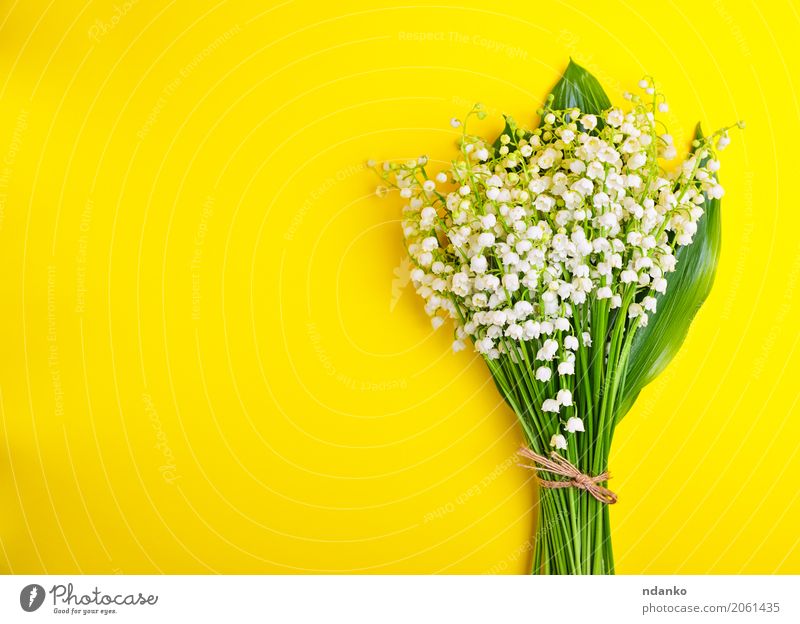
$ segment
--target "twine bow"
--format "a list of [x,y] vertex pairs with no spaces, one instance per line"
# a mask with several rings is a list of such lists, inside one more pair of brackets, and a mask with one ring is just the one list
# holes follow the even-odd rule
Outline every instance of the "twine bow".
[[590,476],[583,473],[569,461],[555,452],[551,452],[550,458],[538,454],[523,446],[517,454],[531,460],[537,465],[519,464],[524,467],[532,470],[540,469],[569,479],[556,481],[537,479],[541,487],[553,489],[572,487],[585,490],[601,503],[608,504],[613,504],[617,502],[617,495],[607,488],[599,484],[608,480],[610,476],[607,471],[595,476]]

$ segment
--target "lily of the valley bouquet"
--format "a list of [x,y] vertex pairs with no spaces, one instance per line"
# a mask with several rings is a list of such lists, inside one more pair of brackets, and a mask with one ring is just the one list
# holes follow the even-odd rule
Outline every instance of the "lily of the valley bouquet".
[[728,145],[728,127],[704,138],[698,128],[688,156],[674,165],[678,150],[659,117],[668,105],[650,78],[639,82],[643,95],[624,94],[628,105],[614,108],[594,76],[572,62],[540,112],[540,125],[526,130],[507,117],[503,133],[493,142],[467,133],[467,121],[487,116],[478,104],[463,121],[450,122],[462,130],[459,155],[445,171],[431,172],[426,157],[402,163],[387,163],[377,169],[383,180],[381,195],[394,188],[404,201],[402,225],[408,253],[414,267],[410,275],[435,328],[454,320],[456,352],[470,344],[483,357],[502,396],[517,415],[527,444],[520,454],[536,469],[541,489],[532,571],[545,574],[609,574],[614,572],[608,509],[617,497],[607,486],[608,456],[615,427],[631,407],[641,389],[663,370],[679,349],[694,315],[711,289],[720,250],[720,187],[716,152]]

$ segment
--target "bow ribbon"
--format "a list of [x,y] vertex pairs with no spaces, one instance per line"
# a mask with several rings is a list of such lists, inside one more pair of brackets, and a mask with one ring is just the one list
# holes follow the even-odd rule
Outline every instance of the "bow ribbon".
[[583,473],[568,460],[553,451],[549,458],[538,454],[523,446],[517,454],[531,460],[537,465],[519,464],[524,467],[531,470],[540,469],[568,479],[558,481],[538,479],[540,486],[546,488],[553,489],[573,487],[587,491],[591,495],[600,502],[606,504],[613,504],[617,502],[617,496],[614,492],[599,484],[608,480],[610,476],[607,471],[595,476],[591,476]]

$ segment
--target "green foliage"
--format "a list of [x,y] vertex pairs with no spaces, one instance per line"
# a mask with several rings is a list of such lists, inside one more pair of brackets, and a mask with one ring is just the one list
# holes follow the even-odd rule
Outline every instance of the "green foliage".
[[[669,285],[665,294],[657,296],[657,310],[646,327],[638,329],[633,338],[624,384],[616,411],[618,421],[629,411],[642,389],[661,373],[675,356],[686,338],[691,323],[700,307],[709,295],[714,279],[721,249],[720,200],[707,199],[704,206],[705,213],[698,223],[698,228],[692,244],[680,247],[676,253],[677,263],[675,271],[668,276]],[[553,99],[550,106],[555,109],[579,108],[584,113],[598,114],[612,106],[598,79],[571,59],[568,67],[552,91]],[[703,137],[699,123],[695,133],[696,140]]]
[[[703,214],[698,223],[698,228],[692,244],[678,248],[676,270],[667,276],[668,284],[666,293],[657,297],[657,310],[646,327],[640,328],[634,336],[627,370],[626,383],[619,405],[617,420],[621,419],[634,403],[640,391],[664,370],[677,353],[686,338],[691,323],[697,312],[708,296],[712,287],[721,250],[721,227],[720,200],[706,198]],[[702,139],[702,131],[698,123],[695,133],[695,139]]]
[[577,107],[581,112],[591,114],[598,114],[611,107],[611,102],[597,79],[585,69],[571,59],[562,77],[556,84],[551,93],[554,98],[550,105],[553,109],[562,110]]

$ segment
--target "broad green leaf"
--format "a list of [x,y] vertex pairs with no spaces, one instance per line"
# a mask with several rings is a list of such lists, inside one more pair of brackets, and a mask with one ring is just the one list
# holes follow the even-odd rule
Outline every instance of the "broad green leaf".
[[558,110],[563,110],[576,107],[583,113],[598,114],[611,107],[611,102],[597,79],[585,69],[571,59],[563,75],[551,92],[554,97],[551,107]]
[[[704,213],[698,223],[698,228],[691,245],[680,247],[676,254],[677,262],[675,271],[668,275],[668,285],[666,293],[657,297],[657,312],[651,317],[647,326],[638,330],[633,339],[623,394],[620,399],[617,412],[619,421],[628,412],[642,389],[664,370],[677,353],[685,339],[692,321],[709,294],[712,287],[721,250],[721,232],[720,201],[706,198]],[[694,138],[702,138],[702,132],[698,123]]]

